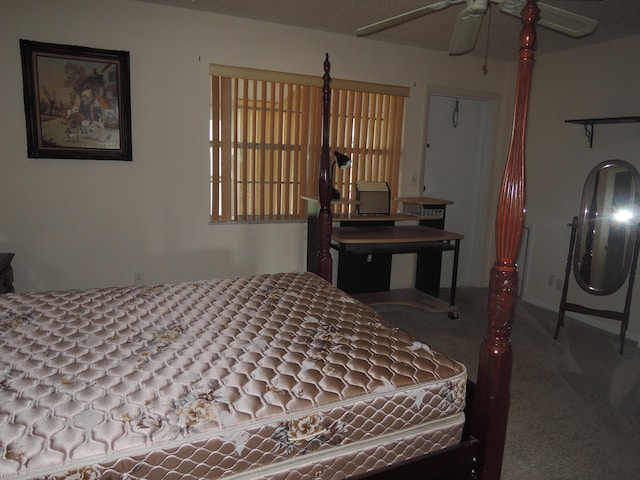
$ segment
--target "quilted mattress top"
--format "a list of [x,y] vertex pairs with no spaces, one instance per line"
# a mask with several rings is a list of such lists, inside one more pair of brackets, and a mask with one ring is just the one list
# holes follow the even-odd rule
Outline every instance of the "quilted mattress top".
[[[248,427],[296,418],[324,408],[454,378],[463,384],[466,368],[382,320],[374,311],[310,273],[285,273],[165,285],[0,295],[0,478],[30,478],[103,460],[196,441],[217,435],[241,450]],[[319,426],[310,421],[287,424],[288,441],[317,435]],[[462,410],[464,400],[455,397],[441,409],[443,413]]]

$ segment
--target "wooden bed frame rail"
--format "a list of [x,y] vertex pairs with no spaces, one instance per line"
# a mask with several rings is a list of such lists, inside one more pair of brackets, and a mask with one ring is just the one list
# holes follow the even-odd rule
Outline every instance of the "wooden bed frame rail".
[[[490,274],[487,333],[480,347],[478,374],[466,427],[471,436],[459,446],[372,474],[366,478],[398,478],[401,474],[411,478],[475,478],[483,480],[495,480],[500,479],[505,441],[510,399],[509,393],[513,358],[510,334],[515,305],[517,278],[517,267],[515,263],[520,243],[525,214],[525,135],[536,32],[536,22],[539,11],[536,0],[528,0],[522,12],[523,27],[520,35],[519,60],[511,138],[497,209],[495,229],[496,241],[496,259]],[[324,64],[323,107],[323,140],[319,178],[319,197],[321,206],[318,221],[319,242],[318,259],[318,275],[328,281],[332,282],[332,265],[330,246],[332,220],[330,206],[333,180],[329,151],[330,65],[327,53]],[[453,464],[461,467],[457,473],[450,471]],[[427,470],[436,476],[426,476]]]

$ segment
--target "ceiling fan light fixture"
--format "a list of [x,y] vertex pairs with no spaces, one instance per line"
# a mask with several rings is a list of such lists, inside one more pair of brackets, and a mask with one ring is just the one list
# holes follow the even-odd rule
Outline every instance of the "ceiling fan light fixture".
[[482,14],[486,12],[488,8],[489,0],[467,0],[467,6],[466,11],[470,14]]

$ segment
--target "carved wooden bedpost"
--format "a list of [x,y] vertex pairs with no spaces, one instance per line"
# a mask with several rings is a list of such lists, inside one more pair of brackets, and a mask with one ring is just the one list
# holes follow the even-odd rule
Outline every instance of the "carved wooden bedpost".
[[330,68],[329,56],[327,52],[324,63],[323,88],[322,92],[323,110],[323,139],[319,171],[319,192],[320,210],[318,216],[318,235],[319,247],[317,255],[318,259],[318,275],[328,281],[332,282],[332,260],[330,252],[330,248],[332,220],[331,205],[332,171],[330,160],[329,143],[329,121],[330,117],[329,113],[331,97],[330,83],[331,79],[329,74]]
[[525,136],[527,112],[534,53],[535,33],[535,24],[539,11],[536,0],[528,0],[522,12],[523,27],[520,37],[520,50],[511,141],[507,158],[497,210],[496,227],[496,248],[497,258],[491,271],[489,293],[488,320],[488,332],[482,344],[479,357],[478,378],[472,414],[472,434],[480,440],[479,477],[484,480],[495,480],[500,479],[509,407],[512,354],[510,331],[514,312],[517,280],[517,267],[515,263],[520,243],[525,213]]

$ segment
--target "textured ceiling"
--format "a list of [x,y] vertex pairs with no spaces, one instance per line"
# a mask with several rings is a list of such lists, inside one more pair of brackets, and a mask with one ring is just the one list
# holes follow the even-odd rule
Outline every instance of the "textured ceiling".
[[[357,28],[433,3],[440,0],[209,0],[141,0],[148,2],[259,20],[342,34],[354,37]],[[640,0],[546,0],[546,3],[599,21],[598,29],[590,36],[577,39],[543,28],[538,29],[537,55],[541,55],[628,36],[640,33]],[[362,42],[371,39],[444,51],[448,50],[449,41],[457,14],[465,5],[456,5],[363,38]],[[485,16],[475,50],[467,55],[487,56],[493,59],[516,60],[520,22],[517,18],[501,13],[495,5]]]

